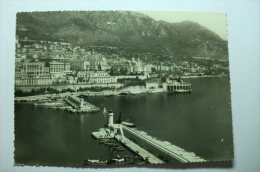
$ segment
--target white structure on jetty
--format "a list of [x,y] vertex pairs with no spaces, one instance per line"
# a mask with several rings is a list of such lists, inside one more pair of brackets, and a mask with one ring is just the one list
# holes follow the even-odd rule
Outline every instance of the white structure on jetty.
[[120,124],[114,124],[114,114],[111,109],[108,114],[107,112],[108,118],[107,128],[102,128],[98,130],[100,131],[96,132],[92,132],[92,136],[95,138],[99,139],[104,138],[113,138],[117,135],[120,135],[121,139],[122,138],[124,137],[123,128],[122,130],[122,125]]
[[108,123],[108,127],[113,127],[114,125],[114,118],[113,120],[114,112],[113,114],[112,109],[108,114],[109,118]]

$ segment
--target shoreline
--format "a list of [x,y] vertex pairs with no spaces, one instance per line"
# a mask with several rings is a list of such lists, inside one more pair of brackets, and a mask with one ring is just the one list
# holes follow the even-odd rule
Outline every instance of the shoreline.
[[88,92],[84,91],[80,92],[68,93],[47,94],[45,94],[30,96],[16,97],[13,99],[17,102],[24,101],[35,101],[47,99],[64,98],[68,95],[84,96],[88,97],[105,96],[103,97],[115,96],[134,95],[149,94],[162,93],[167,91],[159,90],[140,90],[137,92],[132,92],[124,93],[128,91],[116,91],[104,90],[106,91],[92,92],[94,91]]
[[[115,96],[130,95],[147,94],[151,94],[167,92],[162,89],[155,89],[151,90],[144,88],[138,88],[132,89],[129,87],[130,88],[126,88],[119,90],[112,90],[92,91],[83,91],[66,93],[62,93],[44,94],[34,95],[30,96],[14,97],[15,101],[35,101],[43,99],[59,98],[63,98],[67,96],[68,95],[74,95],[78,96],[82,95],[87,97],[102,96]],[[186,79],[195,78],[215,78],[228,77],[228,75],[207,75],[203,76],[183,76],[180,78]]]
[[227,77],[230,75],[207,75],[201,76],[196,75],[192,76],[182,76],[181,78],[185,79],[194,78],[216,78]]

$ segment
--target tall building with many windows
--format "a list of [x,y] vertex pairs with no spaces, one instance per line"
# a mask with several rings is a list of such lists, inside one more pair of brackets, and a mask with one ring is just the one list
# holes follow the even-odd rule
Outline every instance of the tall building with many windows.
[[78,81],[80,81],[80,83],[97,84],[104,84],[115,83],[117,82],[117,78],[113,76],[110,76],[107,72],[99,71],[89,71],[87,72],[82,72],[78,73]]
[[58,73],[69,72],[70,70],[70,65],[69,63],[57,62],[50,62],[49,65],[50,73]]
[[103,84],[108,83],[113,83],[117,82],[116,77],[112,76],[111,77],[108,73],[100,71],[98,72],[92,72],[88,73],[86,77],[89,78],[89,83],[96,83],[98,84],[105,83]]
[[74,60],[70,62],[71,70],[80,71],[82,71],[89,70],[90,62],[85,60]]
[[52,85],[52,77],[50,73],[49,74],[49,69],[44,62],[30,62],[26,63],[18,63],[16,64],[15,81],[15,85],[18,86],[28,86],[47,85]]

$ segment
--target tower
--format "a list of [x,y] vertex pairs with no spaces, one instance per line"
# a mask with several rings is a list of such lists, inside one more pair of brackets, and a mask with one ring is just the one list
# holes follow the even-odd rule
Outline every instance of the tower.
[[114,115],[111,109],[108,114],[108,126],[113,126],[114,122],[113,124],[113,117]]
[[80,109],[84,107],[84,102],[83,98],[80,98],[80,103],[79,107]]

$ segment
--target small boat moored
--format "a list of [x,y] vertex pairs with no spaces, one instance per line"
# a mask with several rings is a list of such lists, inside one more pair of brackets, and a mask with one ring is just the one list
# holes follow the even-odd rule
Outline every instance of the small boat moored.
[[85,160],[83,164],[84,165],[103,165],[107,164],[107,160],[97,160],[93,159],[95,160],[89,159],[87,160]]

